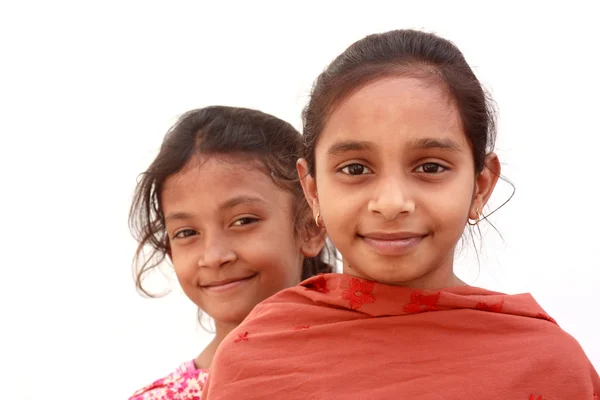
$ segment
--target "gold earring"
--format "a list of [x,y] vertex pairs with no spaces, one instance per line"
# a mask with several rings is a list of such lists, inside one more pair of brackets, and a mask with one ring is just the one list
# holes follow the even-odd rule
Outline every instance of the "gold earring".
[[478,224],[481,220],[478,207],[476,210],[477,218],[473,224],[470,220],[469,218],[468,221],[467,221],[469,225],[474,226],[478,225]]
[[319,222],[320,216],[320,211],[317,211],[317,213],[315,217],[315,222],[317,226],[317,227],[322,228],[324,227],[322,226],[321,226]]

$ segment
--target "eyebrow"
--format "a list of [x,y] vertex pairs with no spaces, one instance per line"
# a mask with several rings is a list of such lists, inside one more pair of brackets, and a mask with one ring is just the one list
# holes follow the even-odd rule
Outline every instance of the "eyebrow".
[[[236,196],[222,203],[219,207],[222,210],[234,208],[236,206],[242,204],[262,204],[266,205],[268,203],[261,198],[257,197],[249,196]],[[185,212],[172,212],[165,217],[165,221],[182,220],[188,220],[193,218],[195,216],[191,213]]]
[[230,199],[224,202],[220,205],[220,209],[229,209],[233,208],[238,205],[243,204],[261,204],[266,205],[267,203],[266,201],[259,197],[244,195],[240,195],[242,196],[237,196]]
[[[456,152],[461,150],[461,146],[454,140],[446,138],[421,138],[410,143],[409,148],[412,150],[437,149],[452,152]],[[371,150],[375,147],[369,142],[365,141],[344,140],[335,143],[330,146],[327,152],[329,156],[334,156],[342,154],[346,152],[357,151]]]
[[169,214],[165,217],[165,221],[178,220],[187,220],[192,218],[193,216],[192,214],[185,212],[173,212]]
[[327,152],[329,156],[334,156],[342,154],[346,152],[355,151],[373,150],[373,146],[370,142],[363,141],[345,140],[341,141],[335,143],[330,146]]
[[452,152],[456,152],[461,150],[461,146],[455,141],[451,139],[445,138],[422,138],[414,141],[410,144],[410,148],[413,150],[434,149],[438,149]]

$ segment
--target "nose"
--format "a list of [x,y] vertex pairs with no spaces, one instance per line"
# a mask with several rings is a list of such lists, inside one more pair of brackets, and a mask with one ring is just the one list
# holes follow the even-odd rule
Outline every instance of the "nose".
[[410,197],[409,193],[398,178],[389,177],[381,180],[368,204],[368,211],[379,214],[389,221],[396,219],[399,215],[412,213],[415,209],[415,203]]
[[231,247],[226,239],[221,236],[216,236],[208,237],[207,235],[204,245],[204,250],[198,261],[198,266],[217,269],[234,262],[238,258],[235,252]]

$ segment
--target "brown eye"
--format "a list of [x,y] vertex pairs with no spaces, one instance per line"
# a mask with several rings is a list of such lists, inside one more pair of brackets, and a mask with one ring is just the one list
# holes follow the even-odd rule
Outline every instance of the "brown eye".
[[174,238],[181,239],[187,238],[193,236],[197,234],[197,232],[191,229],[184,229],[182,230],[177,232],[174,236]]
[[417,172],[422,172],[428,174],[435,174],[443,172],[447,169],[443,166],[439,164],[435,163],[426,163],[417,168]]
[[257,222],[258,220],[257,218],[249,217],[244,217],[235,221],[232,225],[235,226],[239,226],[248,225]]
[[364,165],[355,163],[356,164],[351,164],[347,165],[341,169],[342,172],[349,175],[360,175],[372,172],[370,170],[370,169],[365,166]]

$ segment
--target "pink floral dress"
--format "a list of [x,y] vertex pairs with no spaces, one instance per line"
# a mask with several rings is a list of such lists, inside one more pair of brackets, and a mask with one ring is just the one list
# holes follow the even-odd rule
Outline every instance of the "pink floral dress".
[[172,373],[139,390],[132,395],[129,400],[200,400],[202,391],[205,385],[208,375],[208,369],[196,369],[193,360],[183,364]]

